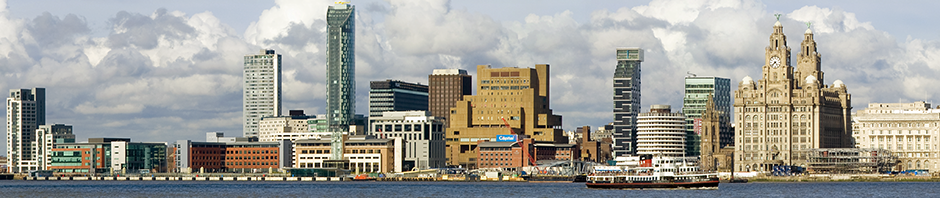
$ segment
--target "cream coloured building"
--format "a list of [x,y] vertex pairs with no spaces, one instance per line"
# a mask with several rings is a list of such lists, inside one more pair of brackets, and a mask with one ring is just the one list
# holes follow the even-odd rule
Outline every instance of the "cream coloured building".
[[791,61],[791,50],[788,45],[779,20],[773,27],[773,32],[770,36],[768,45],[765,49],[765,63],[762,67],[761,78],[755,81],[749,76],[744,78],[734,92],[734,123],[737,127],[735,133],[735,171],[769,171],[776,165],[788,165],[805,166],[805,150],[815,148],[843,148],[852,147],[850,130],[851,110],[851,97],[842,81],[837,80],[831,85],[824,85],[824,73],[821,69],[821,55],[817,53],[812,31],[807,28],[795,63]]
[[644,113],[640,113],[637,118],[637,122],[636,151],[638,155],[642,155],[647,154],[655,156],[678,157],[683,157],[686,151],[686,137],[685,122],[686,116],[682,113],[672,113],[670,105],[651,105],[650,112]]
[[262,142],[274,142],[284,140],[288,140],[293,141],[301,139],[318,139],[321,135],[328,134],[324,132],[318,133],[309,131],[308,120],[312,117],[306,116],[280,116],[278,117],[266,117],[262,118],[258,125],[259,126],[258,139]]
[[880,148],[889,150],[899,157],[900,162],[897,170],[929,170],[933,172],[940,169],[938,165],[938,136],[940,136],[940,109],[931,109],[929,103],[920,101],[911,103],[870,103],[866,109],[857,112],[853,117],[853,136],[856,148]]

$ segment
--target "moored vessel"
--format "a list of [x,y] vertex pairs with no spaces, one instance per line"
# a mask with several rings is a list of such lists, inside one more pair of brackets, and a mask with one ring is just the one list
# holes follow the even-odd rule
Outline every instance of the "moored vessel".
[[661,157],[639,156],[636,161],[639,163],[631,163],[632,159],[624,163],[618,163],[618,166],[596,166],[593,172],[587,176],[586,187],[591,188],[624,189],[717,189],[719,185],[718,173],[702,171],[696,164],[697,158],[681,157]]

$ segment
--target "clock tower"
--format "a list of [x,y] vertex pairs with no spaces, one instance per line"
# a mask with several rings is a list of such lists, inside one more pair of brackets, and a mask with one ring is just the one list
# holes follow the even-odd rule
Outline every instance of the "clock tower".
[[773,88],[778,88],[785,89],[792,88],[790,80],[793,75],[793,69],[790,63],[790,54],[791,49],[787,45],[786,37],[783,31],[783,26],[778,20],[773,27],[774,30],[769,39],[769,44],[765,49],[765,64],[763,67],[763,79],[761,83],[767,83],[764,85],[769,85],[773,84],[778,86]]
[[749,76],[742,79],[734,93],[734,121],[735,128],[734,171],[771,171],[774,167],[783,165],[798,166],[806,166],[808,151],[821,148],[846,148],[854,146],[851,139],[851,97],[842,81],[836,80],[830,85],[824,84],[820,61],[821,57],[816,51],[816,43],[811,30],[807,30],[797,56],[797,69],[792,66],[790,57],[791,51],[787,44],[782,25],[777,14],[778,20],[774,25],[768,45],[765,49],[765,63],[762,67],[762,77],[756,81]]

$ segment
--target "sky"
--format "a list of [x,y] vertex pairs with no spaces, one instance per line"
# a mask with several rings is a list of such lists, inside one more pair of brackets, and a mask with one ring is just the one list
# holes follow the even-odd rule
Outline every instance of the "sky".
[[[641,47],[646,51],[642,70],[642,109],[655,104],[671,104],[675,112],[682,106],[683,78],[687,73],[731,78],[734,89],[745,75],[758,80],[775,17],[778,12],[793,53],[798,53],[807,21],[812,23],[827,85],[842,79],[849,90],[855,112],[871,102],[933,102],[940,92],[932,86],[940,83],[940,26],[933,25],[940,16],[938,1],[908,1],[886,4],[881,1],[809,1],[702,0],[600,1],[583,2],[555,0],[498,1],[494,0],[460,1],[428,0],[400,1],[353,0],[356,7],[356,48],[357,112],[368,112],[368,81],[391,79],[427,84],[427,76],[433,69],[460,68],[475,74],[475,65],[499,67],[533,67],[544,62],[551,65],[551,109],[563,118],[563,129],[572,130],[579,126],[601,126],[612,121],[614,56],[616,47]],[[236,0],[226,1],[11,0],[0,0],[0,89],[44,87],[47,93],[47,123],[72,124],[79,142],[91,137],[129,137],[134,141],[165,142],[183,139],[202,140],[206,132],[222,131],[229,136],[241,136],[242,57],[270,47],[283,55],[283,110],[300,109],[311,115],[325,113],[325,13],[332,1],[291,0],[267,1]]]

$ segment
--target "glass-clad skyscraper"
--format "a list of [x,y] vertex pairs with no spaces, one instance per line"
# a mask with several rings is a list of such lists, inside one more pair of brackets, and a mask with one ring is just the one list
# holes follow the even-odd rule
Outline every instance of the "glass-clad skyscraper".
[[730,93],[731,82],[729,78],[713,77],[698,77],[693,75],[685,77],[685,91],[682,112],[687,116],[686,123],[687,136],[686,155],[691,156],[695,156],[700,155],[700,146],[701,140],[700,136],[701,130],[696,123],[700,123],[701,119],[706,107],[708,95],[714,94],[713,98],[715,106],[719,116],[719,146],[722,147],[733,143],[733,136],[730,125],[731,102]]
[[327,59],[327,117],[331,130],[338,131],[348,131],[348,126],[352,124],[355,112],[355,17],[354,6],[347,4],[338,4],[329,7],[327,13],[327,49],[326,53]]
[[614,157],[634,154],[636,146],[636,130],[637,114],[640,113],[640,81],[641,63],[643,60],[643,51],[639,48],[617,48],[616,53],[617,63],[614,75],[614,100],[613,144],[613,150],[612,154]]
[[281,115],[281,55],[275,53],[275,50],[270,49],[266,49],[255,55],[248,55],[244,56],[244,73],[243,96],[243,137],[257,137],[259,132],[258,124],[263,117],[275,117]]

